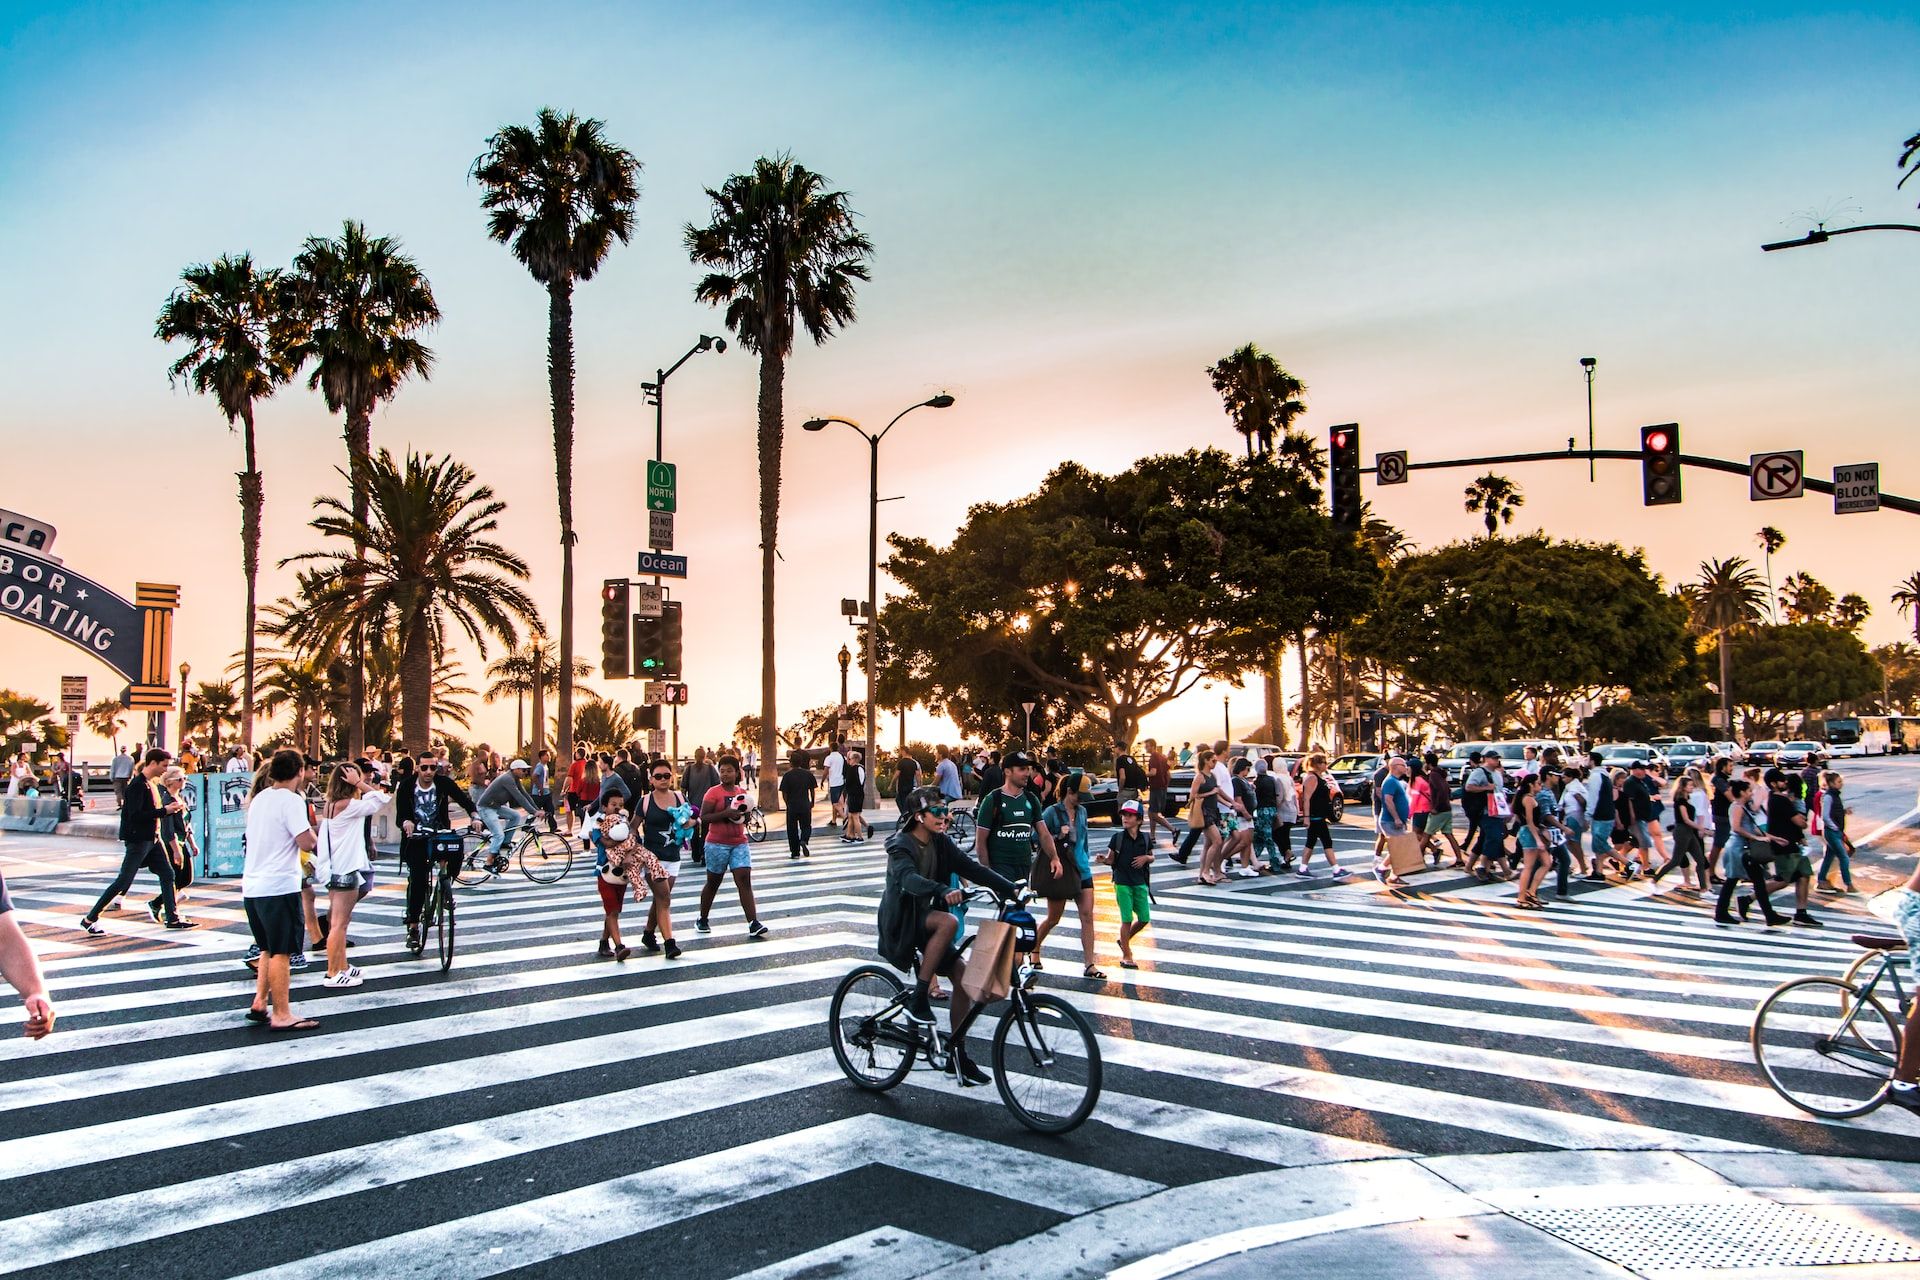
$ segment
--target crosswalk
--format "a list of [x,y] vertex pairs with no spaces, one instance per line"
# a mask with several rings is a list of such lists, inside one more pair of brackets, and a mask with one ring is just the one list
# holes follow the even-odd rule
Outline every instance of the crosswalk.
[[[839,976],[870,956],[883,866],[877,843],[822,842],[799,864],[769,841],[754,876],[769,939],[748,940],[730,886],[723,887],[710,936],[691,929],[696,879],[681,884],[676,919],[685,957],[596,958],[599,902],[585,873],[548,887],[511,879],[461,893],[459,954],[450,974],[406,956],[391,862],[354,920],[364,987],[323,992],[318,965],[295,978],[296,1005],[324,1023],[319,1033],[282,1038],[240,1019],[251,988],[236,883],[200,884],[188,908],[206,927],[185,935],[111,915],[107,940],[85,940],[68,927],[98,881],[51,864],[5,865],[17,905],[42,954],[62,1023],[50,1041],[0,1040],[0,1260],[21,1275],[101,1275],[127,1266],[166,1275],[307,1277],[655,1272],[699,1276],[914,1275],[950,1266],[1088,1214],[1239,1174],[1409,1155],[1604,1149],[1911,1157],[1920,1126],[1887,1110],[1848,1124],[1823,1124],[1790,1109],[1756,1075],[1745,1040],[1754,1004],[1780,980],[1842,969],[1856,954],[1844,932],[1715,930],[1699,905],[1637,886],[1593,887],[1544,913],[1515,910],[1510,889],[1432,872],[1397,894],[1373,882],[1261,878],[1210,888],[1163,861],[1139,971],[1115,967],[1113,898],[1101,881],[1095,924],[1110,981],[1080,979],[1078,925],[1071,910],[1048,942],[1046,983],[1095,1020],[1107,1075],[1094,1120],[1057,1140],[1021,1130],[990,1089],[963,1090],[925,1071],[880,1098],[848,1086],[826,1049],[826,1003]],[[1342,854],[1364,867],[1363,833],[1343,833]]]

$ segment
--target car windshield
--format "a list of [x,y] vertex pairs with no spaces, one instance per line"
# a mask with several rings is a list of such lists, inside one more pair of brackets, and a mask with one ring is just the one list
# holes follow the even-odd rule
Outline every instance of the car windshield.
[[1676,756],[1706,755],[1709,749],[1706,744],[1692,743],[1676,743],[1670,749],[1668,754]]
[[1455,745],[1447,754],[1447,758],[1455,760],[1464,760],[1472,752],[1485,750],[1488,744],[1476,742]]
[[1650,748],[1634,744],[1605,744],[1598,748],[1602,755],[1609,757],[1646,758],[1652,753]]
[[1754,750],[1778,750],[1783,744],[1776,740],[1764,740],[1752,744]]
[[1799,751],[1816,751],[1820,749],[1820,744],[1809,741],[1796,741],[1787,744],[1786,750]]
[[1368,768],[1372,766],[1376,758],[1369,755],[1347,755],[1339,758],[1333,762],[1331,768],[1336,771],[1356,771]]

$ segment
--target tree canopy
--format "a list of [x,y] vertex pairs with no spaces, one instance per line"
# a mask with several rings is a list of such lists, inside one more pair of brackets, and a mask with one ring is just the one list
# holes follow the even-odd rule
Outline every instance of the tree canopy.
[[1369,607],[1380,571],[1370,552],[1318,510],[1318,492],[1300,468],[1262,456],[1237,461],[1219,449],[1144,458],[1119,475],[1103,476],[1073,462],[1057,468],[1033,495],[1006,504],[977,504],[949,546],[895,536],[888,569],[909,593],[884,605],[880,622],[889,666],[879,696],[888,701],[918,700],[953,719],[966,732],[992,738],[1021,725],[1021,702],[1034,701],[1034,725],[1087,719],[1111,740],[1131,745],[1141,718],[1209,676],[1228,677],[1263,666],[1275,649],[1306,627],[1343,627]]
[[1812,711],[1878,694],[1882,690],[1883,668],[1852,633],[1824,623],[1812,622],[1753,628],[1733,639],[1734,657],[1743,672],[1738,696],[1743,705],[1777,716],[1792,711]]

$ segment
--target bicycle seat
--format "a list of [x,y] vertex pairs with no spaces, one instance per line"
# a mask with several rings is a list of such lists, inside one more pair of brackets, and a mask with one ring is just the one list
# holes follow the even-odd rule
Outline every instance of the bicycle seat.
[[1862,948],[1870,950],[1887,951],[1906,949],[1907,944],[1904,938],[1882,935],[1857,934],[1852,936],[1852,941]]

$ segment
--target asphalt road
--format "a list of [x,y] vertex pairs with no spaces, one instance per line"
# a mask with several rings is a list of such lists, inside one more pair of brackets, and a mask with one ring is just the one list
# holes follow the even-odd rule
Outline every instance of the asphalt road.
[[[198,886],[186,906],[207,928],[169,936],[131,913],[108,917],[103,941],[80,936],[71,922],[111,869],[112,845],[47,837],[0,836],[0,865],[49,972],[62,1021],[48,1042],[0,1041],[0,1258],[14,1275],[220,1277],[672,1274],[677,1280],[727,1276],[1007,1274],[1090,1275],[1089,1229],[1127,1261],[1214,1231],[1246,1187],[1301,1170],[1318,1193],[1382,1178],[1380,1161],[1642,1153],[1780,1153],[1890,1160],[1913,1156],[1920,1120],[1888,1109],[1850,1124],[1817,1123],[1788,1107],[1758,1079],[1744,1042],[1753,1005],[1784,978],[1837,971],[1855,955],[1844,930],[1715,930],[1698,901],[1643,884],[1587,886],[1542,916],[1511,907],[1511,890],[1433,871],[1396,896],[1364,875],[1371,832],[1348,826],[1337,838],[1354,880],[1263,878],[1210,889],[1164,859],[1156,872],[1156,918],[1135,973],[1117,969],[1111,890],[1100,880],[1096,928],[1110,981],[1083,980],[1072,913],[1047,943],[1044,983],[1096,1020],[1106,1087],[1093,1121],[1066,1137],[1041,1138],[1017,1126],[992,1089],[963,1090],[927,1072],[881,1097],[851,1088],[826,1052],[825,1003],[842,973],[869,959],[882,865],[876,848],[816,837],[816,858],[792,864],[776,841],[760,846],[756,877],[772,938],[749,941],[729,887],[705,937],[677,912],[685,959],[596,960],[599,906],[583,871],[552,887],[512,879],[461,893],[461,949],[451,974],[403,958],[392,862],[355,921],[365,987],[322,992],[316,968],[296,982],[297,1007],[325,1024],[307,1037],[277,1037],[240,1020],[252,984],[238,959],[247,939],[233,882]],[[1852,900],[1819,907],[1838,926],[1859,916]]]

